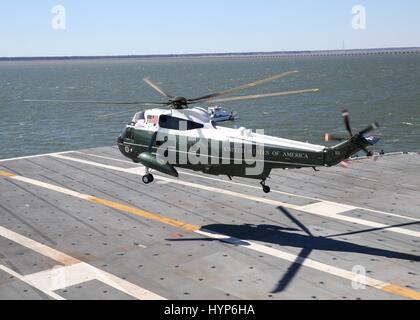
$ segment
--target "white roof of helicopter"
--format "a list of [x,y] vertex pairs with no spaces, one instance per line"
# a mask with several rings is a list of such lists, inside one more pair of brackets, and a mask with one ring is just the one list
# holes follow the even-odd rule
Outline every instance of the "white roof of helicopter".
[[[150,117],[158,117],[162,115],[166,115],[189,121],[199,123],[204,125],[202,133],[206,136],[206,130],[212,130],[211,135],[212,138],[218,138],[222,140],[228,138],[231,142],[236,141],[244,143],[262,143],[268,146],[279,147],[284,147],[292,149],[296,149],[310,151],[319,152],[324,150],[326,146],[317,145],[281,138],[264,135],[255,133],[245,128],[234,129],[223,127],[213,127],[211,116],[205,109],[199,108],[195,108],[191,109],[183,109],[179,110],[173,109],[152,109],[145,111],[145,117],[146,121]],[[194,135],[194,132],[187,132],[186,135]]]
[[165,110],[167,109],[153,109],[145,111],[145,117],[152,116],[157,116],[166,115],[175,117],[184,120],[191,121],[205,125],[211,123],[211,117],[209,113],[205,110],[200,108],[194,108],[192,109],[183,109],[179,110],[173,109]]

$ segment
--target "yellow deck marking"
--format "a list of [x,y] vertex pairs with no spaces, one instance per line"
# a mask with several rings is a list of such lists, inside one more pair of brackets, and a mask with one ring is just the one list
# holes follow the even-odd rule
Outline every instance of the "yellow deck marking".
[[143,210],[131,207],[121,204],[103,199],[98,198],[94,197],[89,197],[88,201],[105,206],[111,208],[128,213],[148,219],[178,228],[188,231],[193,232],[200,230],[200,227],[189,224],[176,220],[159,215],[144,211]]
[[16,175],[5,171],[0,170],[0,177],[12,177]]
[[[260,244],[231,237],[224,235],[206,231],[197,226],[193,225],[135,208],[107,200],[88,195],[81,194],[74,191],[35,180],[13,175],[7,175],[12,179],[16,180],[71,196],[111,208],[158,222],[208,237],[232,243],[246,249],[255,251],[276,257],[291,262],[296,261],[297,256],[277,249],[267,247]],[[396,295],[416,300],[420,300],[420,292],[404,288],[368,277],[366,277],[365,285],[374,288]],[[350,280],[357,278],[357,274],[347,270],[321,263],[311,259],[297,262],[304,266],[335,276],[345,279]],[[33,250],[38,251],[44,249],[43,245],[37,244],[31,247]],[[17,235],[9,230],[0,227],[0,231],[4,234]],[[70,264],[75,262],[71,260]],[[66,260],[62,258],[58,260]]]
[[390,284],[382,288],[383,291],[396,295],[402,296],[413,300],[420,300],[420,292],[405,288]]

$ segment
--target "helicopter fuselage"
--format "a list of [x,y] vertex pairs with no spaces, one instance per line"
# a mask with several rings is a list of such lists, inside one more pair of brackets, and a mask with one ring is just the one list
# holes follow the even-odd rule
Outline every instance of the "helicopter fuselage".
[[149,162],[151,168],[168,174],[177,175],[175,168],[180,168],[203,172],[212,175],[225,175],[231,177],[243,177],[263,180],[267,179],[273,169],[289,169],[312,168],[333,166],[348,158],[360,150],[360,144],[367,146],[370,142],[365,138],[357,135],[351,139],[333,148],[274,137],[269,136],[243,128],[233,129],[217,126],[211,120],[209,113],[202,109],[171,110],[154,109],[137,114],[132,121],[124,130],[118,141],[120,151],[134,162],[143,164],[147,167]]

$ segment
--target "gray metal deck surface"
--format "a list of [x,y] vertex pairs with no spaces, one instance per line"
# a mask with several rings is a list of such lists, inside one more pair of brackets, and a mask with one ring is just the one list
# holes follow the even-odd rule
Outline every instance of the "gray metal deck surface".
[[[227,177],[209,177],[198,173],[183,171],[179,180],[156,174],[157,181],[148,187],[141,183],[141,169],[124,159],[114,147],[4,161],[0,161],[0,228],[0,299],[330,299],[420,299],[420,155],[389,155],[374,161],[353,162],[349,169],[338,167],[315,172],[309,170],[275,171],[269,183],[273,190],[268,196],[263,193],[257,181],[240,179],[230,182]],[[15,176],[5,176],[6,171]]]

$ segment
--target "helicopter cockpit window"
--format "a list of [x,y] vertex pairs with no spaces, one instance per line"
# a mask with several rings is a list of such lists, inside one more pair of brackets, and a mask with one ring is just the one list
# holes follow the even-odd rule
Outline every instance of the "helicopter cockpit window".
[[200,129],[204,128],[204,125],[202,124],[191,121],[188,121],[181,119],[169,116],[164,115],[160,117],[159,126],[166,129],[173,130],[183,131],[184,130],[191,130]]
[[134,140],[134,128],[132,127],[128,127],[127,130],[127,139]]
[[121,139],[127,139],[134,140],[135,131],[133,127],[131,127],[127,126],[122,132],[120,136]]
[[132,121],[132,122],[136,124],[137,122],[141,120],[145,120],[145,112],[140,112],[136,114],[135,115]]

